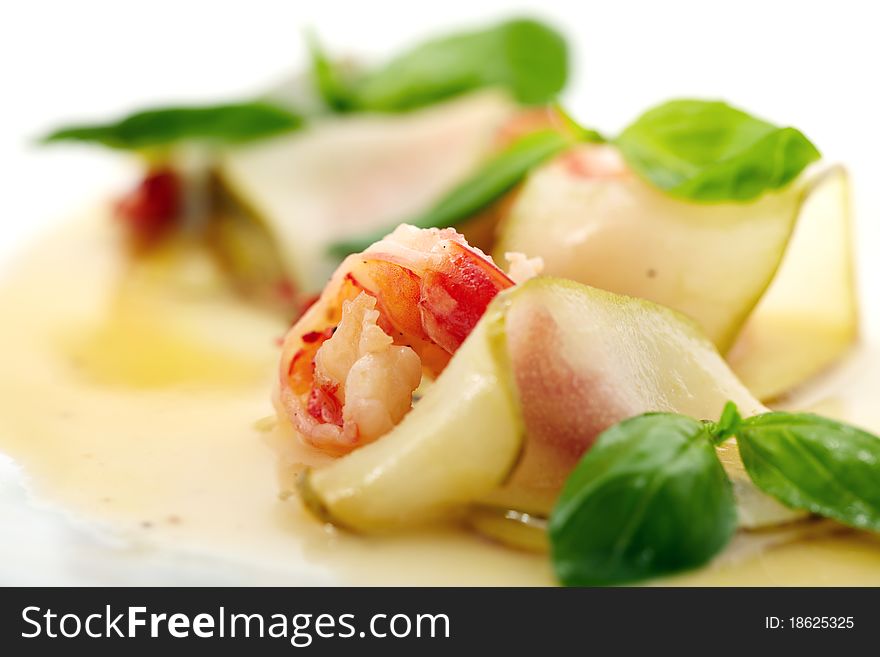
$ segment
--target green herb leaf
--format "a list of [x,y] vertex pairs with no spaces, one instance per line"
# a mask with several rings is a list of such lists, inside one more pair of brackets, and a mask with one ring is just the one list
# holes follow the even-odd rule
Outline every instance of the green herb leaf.
[[[436,204],[420,216],[407,219],[407,223],[423,228],[436,227],[444,228],[454,226],[489,206],[520,182],[535,167],[568,148],[573,142],[572,138],[553,130],[541,130],[522,137],[487,161],[468,178],[453,189]],[[330,246],[330,253],[340,256],[362,251],[388,233],[388,227],[381,230],[335,243]]]
[[738,446],[745,467],[752,481],[762,490],[789,506],[807,510],[857,528],[880,531],[880,438],[862,430],[817,415],[774,412],[744,419],[736,432]]
[[353,106],[350,83],[342,72],[325,52],[316,36],[313,32],[307,32],[306,37],[310,52],[312,74],[317,90],[328,109],[337,112],[346,112],[351,110]]
[[541,104],[552,100],[564,87],[568,71],[567,47],[562,36],[550,27],[534,20],[516,18],[484,30],[453,35],[431,40],[395,58],[383,67],[368,74],[354,87],[354,98],[357,109],[386,112],[404,111],[434,103],[477,88],[496,86],[509,90],[516,99],[525,104]]
[[558,102],[553,102],[552,107],[553,111],[560,121],[564,130],[570,133],[576,142],[599,144],[607,143],[608,139],[596,130],[585,126],[576,121],[566,109]]
[[723,408],[722,413],[718,422],[704,422],[714,444],[719,445],[735,434],[743,421],[735,402],[728,401]]
[[789,127],[780,128],[721,102],[693,100],[674,100],[649,110],[623,131],[616,142],[627,161],[637,174],[673,196],[697,202],[750,201],[769,191],[782,188],[795,179],[806,166],[820,157],[819,151],[800,131]]
[[704,564],[727,544],[735,530],[737,519],[732,488],[710,440],[706,425],[680,414],[652,413],[626,420],[605,431],[583,458],[568,479],[550,519],[549,528],[554,566],[561,583],[578,586],[620,584],[677,572]]
[[252,102],[202,107],[183,107],[154,109],[138,112],[114,123],[66,127],[53,132],[44,138],[46,142],[69,141],[93,142],[116,148],[133,150],[164,146],[184,141],[205,141],[225,144],[236,143],[259,139],[298,128],[301,124],[300,117],[282,108],[263,102]]

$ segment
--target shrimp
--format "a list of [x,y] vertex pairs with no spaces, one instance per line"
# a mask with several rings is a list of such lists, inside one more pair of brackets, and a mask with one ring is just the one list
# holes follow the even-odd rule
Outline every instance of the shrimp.
[[349,255],[334,273],[323,293],[284,337],[276,403],[304,442],[330,455],[342,455],[385,434],[396,425],[411,408],[413,391],[419,386],[423,373],[436,378],[478,321],[495,294],[515,284],[489,257],[471,246],[453,229],[420,229],[404,224],[360,254]]

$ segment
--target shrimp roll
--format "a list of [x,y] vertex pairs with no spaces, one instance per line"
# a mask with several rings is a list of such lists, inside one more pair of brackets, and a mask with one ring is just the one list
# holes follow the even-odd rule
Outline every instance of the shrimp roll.
[[[515,285],[512,279],[494,264],[491,258],[471,246],[453,229],[420,229],[401,224],[395,231],[359,254],[345,258],[317,300],[291,328],[284,339],[276,399],[281,412],[303,442],[326,453],[338,456],[371,442],[390,431],[411,408],[413,393],[424,375],[436,379],[481,318],[490,302],[499,292]],[[515,266],[520,270],[529,265],[518,258]]]

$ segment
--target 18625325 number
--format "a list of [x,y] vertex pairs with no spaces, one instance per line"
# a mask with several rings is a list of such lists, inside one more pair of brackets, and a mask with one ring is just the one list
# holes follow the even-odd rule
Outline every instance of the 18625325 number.
[[852,629],[854,626],[854,617],[850,616],[844,617],[828,616],[796,617],[794,616],[789,618],[789,627],[793,629]]

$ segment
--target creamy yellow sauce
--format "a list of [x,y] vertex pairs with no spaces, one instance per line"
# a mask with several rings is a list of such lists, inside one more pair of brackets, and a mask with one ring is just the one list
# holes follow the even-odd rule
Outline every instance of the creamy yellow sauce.
[[[185,245],[135,267],[126,263],[105,218],[70,226],[43,241],[4,274],[0,299],[0,449],[21,465],[36,498],[118,537],[157,551],[181,549],[278,573],[278,582],[447,585],[544,585],[554,583],[548,557],[501,547],[452,527],[382,538],[357,537],[328,528],[309,517],[295,498],[280,500],[274,451],[269,447],[273,411],[269,398],[278,352],[276,340],[286,328],[277,320],[243,304],[230,294],[205,255]],[[690,585],[729,584],[880,584],[880,543],[870,536],[852,534],[811,539],[758,551],[755,541],[735,559],[724,559],[710,568],[672,580]]]

